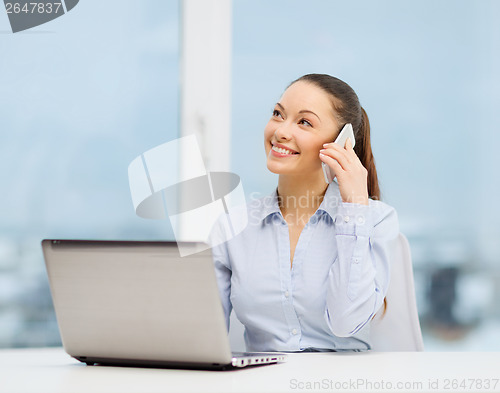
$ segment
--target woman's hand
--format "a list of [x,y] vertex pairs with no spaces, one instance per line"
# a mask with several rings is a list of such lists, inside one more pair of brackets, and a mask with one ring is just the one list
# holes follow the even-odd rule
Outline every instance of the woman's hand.
[[368,173],[357,156],[352,146],[350,138],[346,140],[345,149],[336,143],[330,143],[324,144],[319,156],[321,160],[331,168],[337,178],[341,195],[343,202],[355,203],[368,205],[368,192],[367,179]]

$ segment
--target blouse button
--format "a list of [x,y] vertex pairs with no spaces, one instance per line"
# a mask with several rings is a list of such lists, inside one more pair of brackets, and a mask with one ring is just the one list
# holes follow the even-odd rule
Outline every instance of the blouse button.
[[350,217],[348,216],[344,216],[344,220],[347,224],[350,220]]
[[289,293],[287,290],[284,294],[287,299],[289,297]]
[[364,221],[364,217],[360,216],[358,218],[358,222],[359,224],[363,224],[365,220]]
[[293,335],[296,335],[297,333],[297,329],[293,329],[292,332]]

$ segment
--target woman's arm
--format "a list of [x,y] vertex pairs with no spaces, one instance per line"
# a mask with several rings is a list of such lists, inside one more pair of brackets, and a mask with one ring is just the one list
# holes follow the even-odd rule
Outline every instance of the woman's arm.
[[329,272],[326,302],[325,318],[333,334],[340,337],[346,337],[354,335],[367,324],[382,305],[388,288],[390,274],[391,254],[394,249],[399,233],[399,226],[396,211],[391,207],[379,201],[370,200],[368,206],[343,202],[339,206],[335,220],[335,238],[338,250],[338,257],[334,262]]
[[216,223],[211,233],[209,242],[212,246],[212,253],[216,278],[219,290],[219,292],[225,316],[227,330],[229,331],[229,323],[232,306],[230,299],[231,289],[231,278],[232,272],[230,266],[229,258],[227,248],[227,243],[223,240],[227,238],[224,235],[224,228],[222,224],[222,217],[219,217],[219,219]]

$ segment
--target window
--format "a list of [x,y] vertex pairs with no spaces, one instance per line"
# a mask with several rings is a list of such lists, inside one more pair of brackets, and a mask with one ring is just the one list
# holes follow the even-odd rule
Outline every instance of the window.
[[[93,4],[83,1],[66,16],[31,30],[1,37],[0,84],[2,88],[0,150],[3,164],[0,168],[2,182],[0,232],[0,347],[60,345],[57,326],[54,316],[40,244],[42,238],[141,239],[163,239],[172,237],[168,221],[142,220],[134,214],[129,190],[127,169],[130,162],[143,152],[178,136],[179,130],[179,75],[179,5],[177,0],[133,2],[118,0],[109,0]],[[8,22],[6,18],[0,21],[3,30],[8,30]]]

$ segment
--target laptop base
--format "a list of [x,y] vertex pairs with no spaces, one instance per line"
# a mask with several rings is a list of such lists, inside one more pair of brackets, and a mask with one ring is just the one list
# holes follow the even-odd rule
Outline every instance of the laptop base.
[[[182,369],[203,370],[220,371],[235,370],[243,368],[235,366],[231,363],[227,364],[213,363],[195,363],[189,362],[167,361],[146,360],[138,359],[129,359],[107,358],[98,357],[76,356],[72,356],[77,360],[89,366],[99,365],[104,366],[132,367],[153,368]],[[278,359],[275,361],[270,361],[267,363],[256,364],[246,367],[256,367],[278,363]]]

